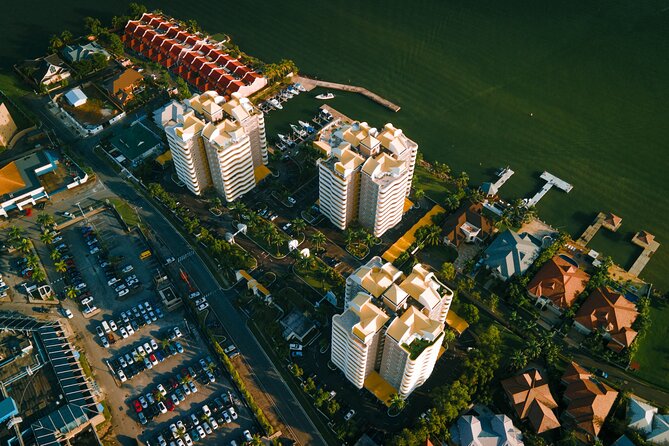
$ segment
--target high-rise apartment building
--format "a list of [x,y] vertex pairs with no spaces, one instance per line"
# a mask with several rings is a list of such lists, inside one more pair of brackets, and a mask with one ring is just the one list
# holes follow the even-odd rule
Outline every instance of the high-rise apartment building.
[[357,388],[363,388],[369,375],[376,373],[405,398],[430,377],[440,351],[446,318],[453,298],[453,292],[436,278],[434,274],[421,265],[415,265],[410,274],[405,275],[390,263],[384,263],[380,257],[373,257],[367,264],[360,267],[346,281],[345,312],[333,317],[331,360]]
[[365,123],[355,123],[341,127],[331,134],[327,143],[330,147],[330,157],[325,160],[319,160],[319,196],[321,211],[337,228],[345,229],[351,221],[356,219],[376,236],[380,236],[401,221],[404,210],[405,197],[409,195],[415,166],[418,145],[391,124],[387,124],[381,132]]
[[166,124],[165,129],[178,177],[194,194],[199,195],[207,188],[211,186],[229,202],[235,200],[255,187],[256,181],[256,171],[267,163],[267,145],[263,115],[246,98],[234,93],[229,101],[211,90],[183,101],[184,111],[177,116],[176,123]]

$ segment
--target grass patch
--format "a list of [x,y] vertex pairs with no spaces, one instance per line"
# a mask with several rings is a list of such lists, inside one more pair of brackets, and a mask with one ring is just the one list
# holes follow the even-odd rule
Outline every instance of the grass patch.
[[80,352],[80,355],[79,360],[82,370],[87,377],[91,379],[93,379],[94,378],[91,366],[86,356],[83,352]]
[[137,214],[133,208],[125,201],[121,199],[117,198],[110,198],[110,202],[113,204],[120,215],[127,225],[131,227],[135,226],[139,226],[140,222],[138,218]]
[[324,294],[331,290],[336,293],[337,289],[342,287],[344,283],[343,277],[327,266],[323,261],[316,257],[312,257],[313,262],[309,265],[301,266],[295,265],[294,270],[297,275],[310,286],[322,294]]
[[414,190],[421,189],[425,192],[426,196],[438,203],[443,203],[451,193],[444,181],[437,179],[423,167],[417,163],[415,169],[414,173],[413,186]]
[[646,330],[645,337],[639,340],[639,347],[634,357],[634,361],[639,363],[638,376],[656,385],[669,389],[669,356],[667,352],[666,341],[669,337],[669,309],[664,302],[657,299],[653,299],[651,305],[650,317],[651,321],[651,326]]

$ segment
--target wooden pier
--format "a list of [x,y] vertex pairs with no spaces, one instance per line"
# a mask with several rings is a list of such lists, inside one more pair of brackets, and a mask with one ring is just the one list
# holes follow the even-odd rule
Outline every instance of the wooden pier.
[[395,112],[399,111],[401,107],[362,87],[325,81],[310,78],[301,76],[294,77],[295,82],[299,82],[305,89],[309,91],[317,87],[335,90],[353,92],[358,93],[363,95],[375,102],[390,109]]
[[554,186],[568,193],[572,190],[573,186],[565,181],[546,171],[544,171],[540,177],[547,182],[532,198],[526,200],[526,204],[528,207],[535,206],[546,193]]
[[602,227],[615,233],[622,223],[622,219],[619,217],[611,213],[599,212],[596,218],[593,222],[583,233],[577,241],[581,245],[585,246],[589,243],[599,230]]
[[628,271],[631,275],[638,277],[638,276],[646,265],[654,253],[656,252],[660,245],[655,239],[653,235],[645,231],[640,231],[633,237],[632,242],[640,247],[645,248]]

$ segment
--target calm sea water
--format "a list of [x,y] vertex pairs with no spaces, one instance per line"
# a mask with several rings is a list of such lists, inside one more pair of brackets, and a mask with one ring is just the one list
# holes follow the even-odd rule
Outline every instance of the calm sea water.
[[[508,198],[531,196],[541,184],[537,176],[545,169],[575,185],[570,194],[553,190],[537,205],[543,219],[575,235],[580,233],[600,210],[612,211],[624,218],[619,234],[600,233],[592,242],[592,248],[611,254],[616,262],[628,268],[639,251],[629,241],[632,233],[642,228],[655,234],[663,245],[641,276],[666,289],[669,285],[669,206],[667,172],[669,165],[669,3],[665,0],[648,1],[596,0],[531,1],[453,0],[343,0],[319,1],[309,0],[236,2],[224,1],[191,2],[170,0],[145,2],[179,18],[195,18],[207,31],[229,33],[244,50],[268,61],[292,57],[305,73],[325,79],[362,85],[399,104],[403,108],[397,115],[356,95],[339,95],[332,105],[353,117],[381,126],[390,120],[418,142],[426,158],[449,163],[455,171],[467,171],[474,182],[489,180],[495,169],[509,164],[517,173],[501,191]],[[38,56],[51,34],[65,28],[79,32],[82,18],[90,14],[107,18],[123,9],[126,2],[90,2],[62,0],[57,5],[43,0],[19,2],[12,2],[0,18],[3,31],[0,65],[7,66],[24,56]],[[268,122],[306,118],[318,104],[302,99],[283,114],[270,115]]]

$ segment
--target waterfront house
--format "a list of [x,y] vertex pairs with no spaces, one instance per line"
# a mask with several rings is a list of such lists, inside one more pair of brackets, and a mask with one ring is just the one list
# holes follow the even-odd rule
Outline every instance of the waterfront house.
[[574,261],[566,258],[562,255],[557,255],[545,263],[539,270],[529,283],[527,287],[528,294],[536,300],[539,305],[545,305],[554,312],[559,314],[564,310],[569,308],[584,290],[586,285],[589,280],[589,275],[579,268]]
[[548,384],[543,378],[538,370],[534,369],[520,375],[503,380],[501,384],[508,398],[511,405],[515,410],[520,420],[527,420],[535,432],[542,433],[561,426],[554,411],[558,406],[552,395]]
[[523,446],[522,433],[513,423],[509,417],[503,414],[481,414],[479,415],[465,415],[460,417],[450,428],[451,438],[452,443],[459,446],[496,446],[500,445],[509,446]]
[[587,443],[591,443],[598,435],[604,423],[616,400],[618,393],[609,386],[600,381],[578,364],[572,362],[567,368],[562,377],[562,383],[566,386],[563,397],[567,404],[564,414],[565,422],[574,425],[580,435]]
[[95,54],[100,54],[105,57],[106,61],[110,59],[110,54],[101,46],[96,42],[89,42],[85,44],[69,45],[62,50],[63,57],[69,62],[74,63],[92,59]]
[[70,78],[72,73],[65,67],[64,62],[55,54],[53,54],[36,60],[31,63],[30,76],[38,87],[42,85],[49,87],[62,82]]
[[653,406],[637,397],[630,397],[627,412],[628,427],[642,434],[649,443],[664,445],[669,444],[669,415],[662,415],[658,413],[658,408]]
[[541,242],[530,234],[526,233],[519,234],[511,230],[507,230],[497,236],[485,251],[483,263],[490,270],[499,278],[505,281],[517,274],[522,274],[526,272],[541,251]]
[[599,330],[604,331],[604,337],[609,340],[608,347],[613,350],[619,352],[631,345],[638,333],[631,328],[638,315],[635,304],[626,299],[623,295],[606,287],[601,287],[594,290],[587,298],[575,316],[574,321],[575,328],[581,332],[587,334]]
[[481,242],[487,239],[493,232],[494,227],[490,219],[482,215],[483,205],[479,203],[464,205],[447,217],[443,227],[444,231],[444,238],[445,242],[450,244],[457,248],[463,243],[472,243]]
[[122,106],[124,106],[134,98],[136,93],[138,92],[144,79],[142,75],[134,69],[129,68],[114,77],[108,82],[107,88],[110,95]]

